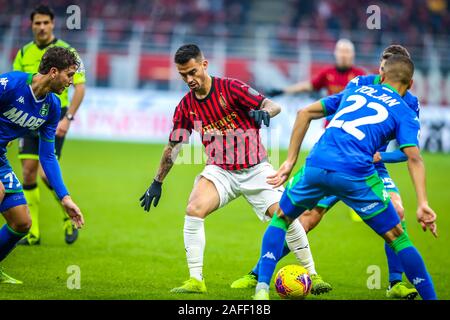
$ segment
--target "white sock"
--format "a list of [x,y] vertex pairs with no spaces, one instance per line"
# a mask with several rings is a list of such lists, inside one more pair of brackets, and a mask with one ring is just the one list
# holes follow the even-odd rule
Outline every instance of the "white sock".
[[190,273],[190,277],[193,277],[199,280],[203,280],[202,270],[203,264],[203,257],[205,245],[204,219],[196,217],[185,216],[184,233],[184,241],[185,247],[188,266]]
[[258,282],[256,287],[255,289],[255,293],[256,293],[261,290],[269,291],[269,285],[263,282]]
[[300,264],[305,268],[306,268],[311,275],[316,274],[315,265],[309,245],[308,239],[305,231],[303,227],[297,218],[289,227],[286,234],[286,241],[291,252],[293,252],[297,259]]

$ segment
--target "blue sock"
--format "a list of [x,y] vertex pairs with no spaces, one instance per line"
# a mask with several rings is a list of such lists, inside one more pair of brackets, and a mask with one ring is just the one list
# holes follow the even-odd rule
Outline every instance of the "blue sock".
[[397,254],[405,271],[405,273],[408,279],[415,287],[424,301],[425,300],[436,300],[437,297],[431,277],[427,271],[423,260],[420,254],[412,244],[407,235],[404,233],[389,245],[391,246]]
[[[258,262],[254,267],[251,272],[251,274],[255,275],[257,278],[258,280],[259,268],[261,260],[261,256]],[[290,250],[286,242],[285,241],[283,251],[281,256],[279,260],[280,260],[284,257],[289,253],[290,253]]]
[[4,260],[9,253],[13,250],[18,241],[26,235],[26,233],[20,233],[13,230],[6,224],[0,229],[0,262]]
[[391,247],[385,242],[385,251],[386,253],[389,272],[389,282],[391,283],[396,281],[400,281],[402,280],[403,268],[400,259]]
[[275,213],[271,222],[264,235],[263,240],[261,252],[261,256],[259,266],[258,278],[258,282],[263,282],[269,285],[275,269],[277,263],[282,256],[285,239],[286,232],[287,228],[287,223],[282,219],[278,218],[278,217]]

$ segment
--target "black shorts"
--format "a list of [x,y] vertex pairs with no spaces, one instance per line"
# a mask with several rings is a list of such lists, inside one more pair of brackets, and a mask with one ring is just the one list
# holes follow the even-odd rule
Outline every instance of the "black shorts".
[[[19,150],[18,159],[33,159],[38,160],[39,158],[38,153],[39,155],[39,137],[37,131],[32,131],[18,139]],[[65,137],[61,137],[55,136],[55,153],[58,159],[60,159],[63,145]],[[67,107],[63,107],[65,108],[61,108],[61,114],[60,121],[64,117],[67,111]]]

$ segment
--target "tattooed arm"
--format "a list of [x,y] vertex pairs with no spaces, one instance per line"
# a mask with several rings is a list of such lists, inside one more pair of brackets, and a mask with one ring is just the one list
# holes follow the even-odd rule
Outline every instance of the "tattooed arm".
[[267,111],[272,119],[274,117],[277,115],[281,112],[281,106],[278,104],[267,98],[263,100],[260,110]]
[[155,180],[162,183],[164,179],[167,175],[172,167],[177,157],[182,145],[182,143],[170,141],[166,147],[164,149],[163,153],[157,173],[155,177]]
[[165,178],[172,167],[176,159],[181,148],[182,143],[176,142],[170,142],[165,148],[161,159],[159,168],[157,174],[149,188],[146,191],[139,200],[141,204],[145,211],[149,211],[152,203],[156,207],[158,203],[162,193],[162,183]]

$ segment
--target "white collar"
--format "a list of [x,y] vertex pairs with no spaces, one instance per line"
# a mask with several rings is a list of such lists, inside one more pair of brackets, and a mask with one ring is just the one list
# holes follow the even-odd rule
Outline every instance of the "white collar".
[[39,100],[36,98],[31,86],[32,85],[28,85],[31,93],[33,97],[35,102],[38,103],[40,103],[46,100],[48,94],[45,95],[43,99]]

